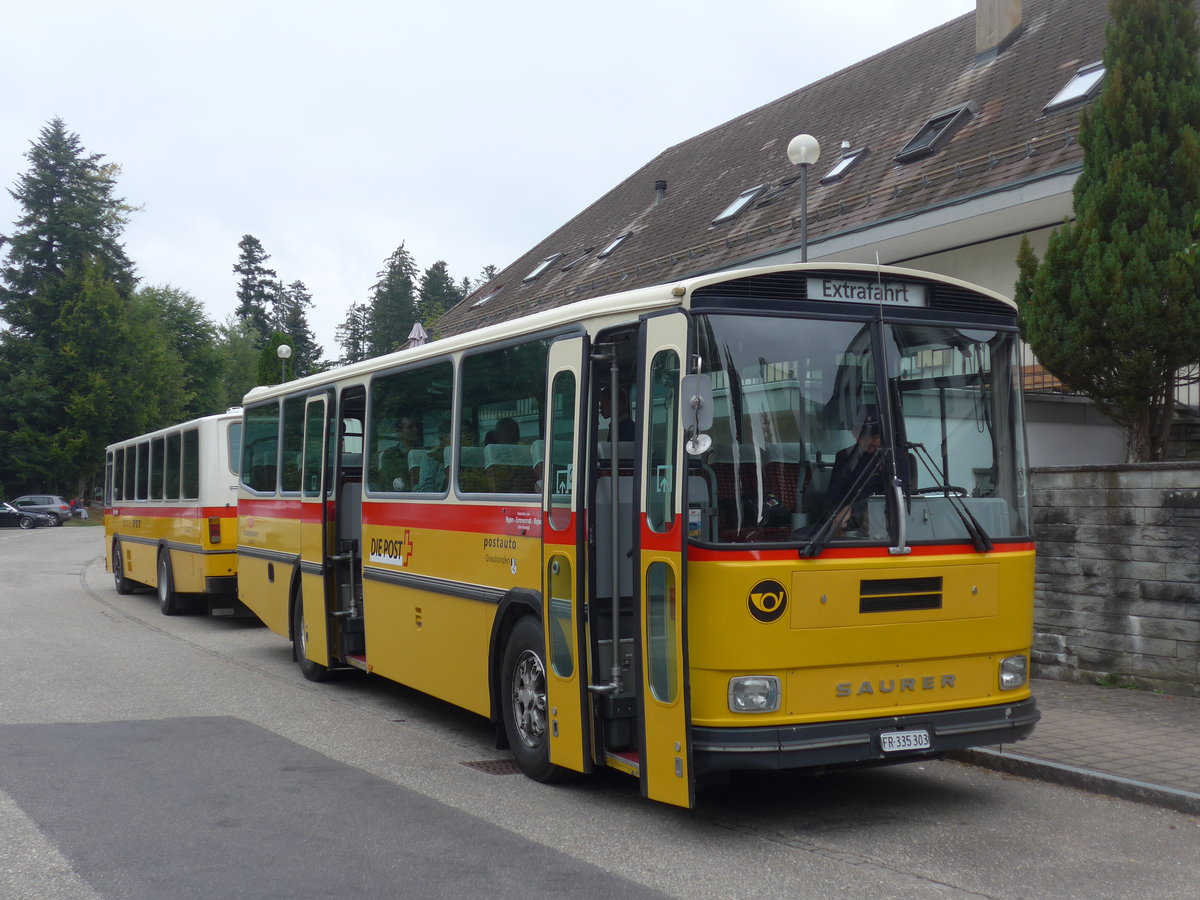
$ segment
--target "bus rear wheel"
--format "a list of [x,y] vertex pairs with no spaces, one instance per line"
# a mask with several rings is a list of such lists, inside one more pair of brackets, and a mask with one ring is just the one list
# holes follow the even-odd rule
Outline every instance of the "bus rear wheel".
[[536,618],[528,616],[521,619],[514,628],[505,647],[501,673],[503,719],[508,742],[518,766],[527,777],[540,782],[554,782],[566,776],[568,771],[550,762],[549,753],[546,676],[544,642],[541,626]]
[[159,551],[158,562],[157,585],[157,594],[161,613],[168,616],[179,615],[182,611],[182,606],[174,589],[173,574],[169,551],[165,548]]
[[118,594],[125,595],[133,593],[134,585],[132,581],[124,577],[123,570],[123,559],[120,542],[115,540],[112,550],[112,567],[114,578],[115,588]]
[[307,652],[309,636],[304,614],[303,598],[301,590],[297,588],[293,608],[293,653],[301,672],[306,679],[318,683],[327,679],[329,671],[327,667],[308,659]]

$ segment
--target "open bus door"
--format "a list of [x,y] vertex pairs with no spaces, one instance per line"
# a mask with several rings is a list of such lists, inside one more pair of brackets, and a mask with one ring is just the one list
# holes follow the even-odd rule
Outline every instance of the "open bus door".
[[577,771],[590,772],[593,763],[588,748],[590,740],[590,705],[587,698],[584,599],[585,521],[579,501],[583,442],[579,436],[587,433],[579,399],[586,396],[587,337],[568,337],[551,344],[548,360],[547,430],[543,458],[543,621],[547,668],[546,684],[550,763]]
[[[297,615],[294,625],[298,632],[304,630],[296,644],[297,652],[303,649],[308,662],[324,667],[329,665],[329,639],[326,601],[327,587],[326,561],[329,555],[331,529],[327,499],[330,480],[329,399],[326,394],[308,397],[305,409],[302,469],[300,579],[302,615]],[[310,669],[305,666],[305,660],[298,660],[306,674]]]
[[677,313],[647,318],[643,332],[640,356],[641,388],[638,395],[639,446],[642,450],[640,500],[636,503],[638,532],[636,569],[638,573],[636,646],[640,776],[643,793],[651,799],[685,807],[694,805],[694,779],[691,766],[690,707],[687,648],[686,557],[688,523],[683,512],[684,482],[687,472],[679,404],[681,360],[686,359],[687,318]]

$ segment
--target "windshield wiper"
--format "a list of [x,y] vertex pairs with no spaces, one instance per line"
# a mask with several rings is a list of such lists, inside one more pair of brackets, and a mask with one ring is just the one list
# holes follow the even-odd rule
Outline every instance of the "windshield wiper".
[[919,451],[918,457],[928,470],[936,479],[951,507],[957,514],[962,522],[976,551],[981,553],[993,551],[993,544],[989,535],[965,503],[963,499],[948,482],[946,475],[942,472],[923,443],[906,443],[905,448]]

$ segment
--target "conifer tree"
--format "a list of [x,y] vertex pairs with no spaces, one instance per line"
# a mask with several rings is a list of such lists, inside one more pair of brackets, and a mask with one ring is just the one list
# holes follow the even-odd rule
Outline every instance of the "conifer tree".
[[449,309],[459,302],[463,295],[459,293],[458,287],[449,273],[447,263],[440,259],[424,271],[420,281],[418,306],[420,320],[427,328],[432,329],[434,323]]
[[368,356],[376,356],[392,352],[403,346],[417,317],[415,282],[418,267],[403,242],[385,261],[385,268],[376,276],[380,279],[373,288],[370,304]]
[[270,257],[265,251],[261,243],[255,236],[247,234],[238,242],[239,256],[232,270],[238,277],[236,294],[238,302],[235,312],[239,319],[246,323],[259,335],[258,346],[263,346],[272,330],[272,314],[279,287],[278,277],[274,270],[267,268],[265,264]]
[[[9,487],[77,493],[98,462],[95,449],[114,439],[143,413],[155,372],[130,366],[128,352],[135,324],[129,298],[137,279],[119,239],[131,208],[113,194],[118,166],[101,163],[102,155],[86,153],[77,134],[68,132],[61,118],[48,123],[26,156],[31,167],[9,192],[23,210],[13,233],[3,239],[8,251],[0,276],[0,314],[9,327],[0,330],[0,380],[7,389],[0,393],[0,479]],[[146,380],[131,381],[134,370]]]
[[317,342],[307,318],[307,310],[313,306],[312,297],[303,281],[295,280],[281,291],[277,311],[276,329],[289,338],[295,354],[292,362],[296,377],[304,377],[320,370],[323,364],[321,359],[322,351]]
[[1044,258],[1037,264],[1026,244],[1017,291],[1023,335],[1044,367],[1071,389],[1091,397],[1099,409],[1128,431],[1128,459],[1138,461],[1163,459],[1181,373],[1200,359],[1200,271],[1188,265],[1183,250],[1191,243],[1193,221],[1200,203],[1200,67],[1196,61],[1200,44],[1195,7],[1190,0],[1111,0],[1105,57],[1106,80],[1102,95],[1083,116],[1080,139],[1084,152],[1083,168],[1074,187],[1075,220],[1053,233]]
[[341,364],[359,362],[369,358],[370,336],[370,310],[365,304],[355,303],[348,306],[346,318],[335,330],[335,338],[342,351]]

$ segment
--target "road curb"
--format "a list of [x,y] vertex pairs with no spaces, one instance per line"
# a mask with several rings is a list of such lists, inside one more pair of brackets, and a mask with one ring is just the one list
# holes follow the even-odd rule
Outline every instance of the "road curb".
[[1134,780],[1065,764],[984,748],[952,752],[948,758],[980,767],[1082,789],[1092,792],[1166,808],[1187,814],[1200,816],[1200,794]]

